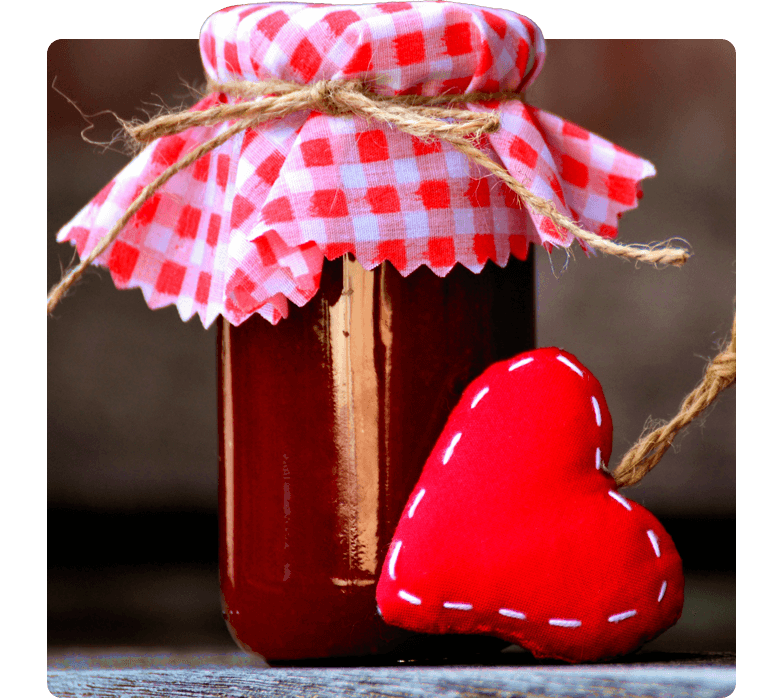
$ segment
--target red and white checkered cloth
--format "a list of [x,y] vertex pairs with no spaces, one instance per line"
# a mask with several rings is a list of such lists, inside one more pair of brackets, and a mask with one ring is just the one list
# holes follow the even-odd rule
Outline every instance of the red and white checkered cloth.
[[[501,181],[479,168],[446,143],[422,141],[381,123],[304,111],[240,134],[169,180],[138,212],[112,245],[95,261],[108,267],[118,288],[141,287],[151,309],[174,303],[185,321],[197,313],[206,328],[221,314],[236,326],[256,312],[274,323],[289,313],[287,299],[301,307],[318,292],[323,261],[351,252],[367,270],[387,259],[405,276],[424,263],[442,277],[458,262],[477,273],[489,258],[503,267],[511,255],[525,259],[529,242],[568,247],[573,236],[555,228],[549,219],[530,213]],[[367,81],[379,95],[522,91],[536,77],[544,61],[544,41],[538,26],[514,12],[443,2],[397,3],[370,5],[317,5],[290,3],[230,7],[211,16],[202,27],[200,43],[204,68],[216,81],[280,79],[300,83],[349,78]],[[618,214],[637,206],[640,179],[656,174],[652,164],[563,119],[515,101],[467,105],[472,111],[498,109],[502,129],[482,140],[482,148],[520,181],[589,231],[610,237],[616,235]],[[170,164],[230,126],[230,122],[158,139],[145,149],[59,233],[58,239],[73,242],[84,257],[111,228],[138,194]],[[234,98],[214,93],[194,107],[200,109]]]

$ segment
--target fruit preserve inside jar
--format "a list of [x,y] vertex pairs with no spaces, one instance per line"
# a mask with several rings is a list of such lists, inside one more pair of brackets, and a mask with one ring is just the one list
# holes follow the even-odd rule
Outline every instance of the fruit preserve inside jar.
[[349,255],[324,263],[320,293],[302,308],[291,307],[289,316],[274,326],[256,315],[237,327],[219,320],[220,514],[220,574],[224,616],[233,637],[241,647],[273,662],[339,657],[364,657],[392,651],[411,637],[409,632],[386,625],[376,611],[375,585],[399,517],[435,442],[464,388],[490,364],[531,348],[534,338],[532,261],[511,260],[505,269],[490,263],[477,275],[458,265],[442,279],[424,266],[404,278],[386,261],[369,272]]

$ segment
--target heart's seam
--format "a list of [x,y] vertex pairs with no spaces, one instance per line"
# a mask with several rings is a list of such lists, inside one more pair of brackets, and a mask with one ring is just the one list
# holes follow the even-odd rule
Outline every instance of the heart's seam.
[[596,423],[599,428],[602,422],[601,417],[601,413],[599,404],[595,396],[592,396],[591,399],[595,415]]
[[415,605],[420,605],[422,601],[421,599],[415,596],[404,590],[398,590],[398,596],[404,600]]
[[534,358],[530,357],[519,361],[511,365],[508,369],[509,373],[510,372],[516,369],[534,361]]
[[629,501],[613,490],[609,490],[608,494],[616,501],[619,503],[629,511],[632,511],[632,507],[630,505]]
[[391,555],[388,569],[390,578],[394,581],[396,581],[396,574],[395,570],[397,558],[399,554],[402,544],[402,540],[397,541]]
[[475,397],[471,404],[471,409],[474,409],[479,402],[489,391],[489,385],[480,391]]
[[560,354],[555,358],[559,361],[565,364],[581,377],[584,375],[581,369],[574,364],[568,359]]
[[459,441],[462,436],[462,432],[457,432],[454,436],[451,442],[447,448],[444,455],[443,460],[443,464],[447,464],[451,457],[453,453],[455,447]]
[[661,556],[660,549],[658,541],[658,538],[654,532],[655,531],[648,529],[647,533],[657,558]]
[[582,624],[580,620],[576,619],[564,619],[552,618],[547,622],[551,625],[561,627],[580,627]]
[[617,623],[623,620],[636,615],[638,611],[634,610],[629,610],[621,613],[612,615],[608,618],[608,622]]
[[415,500],[411,506],[408,511],[408,518],[412,518],[418,505],[425,494],[426,490],[423,487],[416,496]]

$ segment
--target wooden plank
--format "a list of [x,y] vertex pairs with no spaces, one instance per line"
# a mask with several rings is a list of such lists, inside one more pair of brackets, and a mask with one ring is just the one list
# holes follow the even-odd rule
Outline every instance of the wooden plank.
[[725,698],[735,689],[735,667],[722,659],[707,657],[707,662],[641,663],[588,665],[516,666],[475,667],[471,666],[410,666],[331,668],[268,668],[257,665],[257,660],[235,653],[225,654],[176,657],[169,655],[140,656],[131,655],[76,659],[71,657],[52,661],[48,676],[49,691],[60,698],[131,698],[135,696],[171,696],[181,698],[249,698],[260,697],[330,698],[336,696],[357,696],[361,698],[474,698],[485,696],[500,698],[664,698]]

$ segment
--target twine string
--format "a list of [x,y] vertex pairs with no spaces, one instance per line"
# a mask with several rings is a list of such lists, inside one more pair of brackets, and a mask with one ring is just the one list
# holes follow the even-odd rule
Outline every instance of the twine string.
[[[480,138],[500,128],[499,114],[492,112],[474,112],[457,106],[462,104],[523,99],[523,95],[515,92],[452,94],[432,96],[408,95],[383,96],[371,91],[360,81],[322,81],[304,85],[274,79],[262,82],[235,81],[221,84],[210,80],[207,91],[224,93],[243,101],[156,117],[145,124],[121,123],[136,144],[144,145],[160,137],[177,134],[191,128],[211,126],[230,121],[236,122],[212,139],[197,146],[145,187],[109,232],[97,244],[92,251],[67,273],[48,295],[47,310],[49,315],[67,291],[79,280],[86,270],[114,241],[137,211],[173,176],[241,132],[271,120],[280,119],[300,111],[313,110],[334,116],[354,116],[387,123],[422,140],[438,139],[447,142],[477,165],[482,167],[505,183],[529,209],[552,220],[556,228],[566,230],[587,246],[613,256],[658,265],[682,266],[691,255],[689,250],[671,246],[671,241],[648,245],[624,245],[585,230],[558,211],[552,201],[536,195],[478,147]],[[618,486],[623,487],[636,484],[657,464],[680,430],[703,412],[721,392],[735,382],[736,323],[734,318],[731,341],[707,367],[702,382],[684,400],[679,412],[670,422],[641,438],[626,454],[614,473]]]
[[[207,91],[224,93],[246,100],[238,103],[216,105],[205,110],[184,112],[159,116],[144,124],[121,123],[135,141],[144,145],[161,136],[177,134],[194,127],[214,125],[226,121],[244,118],[250,119],[250,128],[268,120],[282,118],[298,111],[315,110],[334,116],[357,115],[384,121],[404,123],[404,116],[408,115],[411,122],[420,116],[432,118],[428,131],[420,127],[415,135],[422,138],[438,137],[439,133],[451,132],[466,136],[478,137],[484,133],[496,131],[500,127],[499,117],[492,113],[482,113],[438,105],[452,103],[466,95],[427,97],[415,95],[391,98],[376,95],[361,104],[358,100],[352,100],[350,96],[367,94],[365,86],[358,81],[320,81],[306,86],[274,80],[260,83],[241,81],[222,84],[210,81]],[[496,98],[496,94],[476,93],[468,96],[468,101],[478,102]],[[497,94],[504,99],[519,97],[511,91]],[[372,110],[374,105],[384,105],[381,110]],[[447,123],[445,119],[452,119],[456,123]],[[388,114],[389,120],[381,115]]]
[[736,377],[736,320],[734,315],[731,338],[726,345],[707,366],[701,382],[684,400],[677,415],[668,423],[652,431],[638,440],[625,455],[613,474],[618,486],[623,487],[631,486],[637,483],[655,466],[670,447],[678,432],[696,418],[711,405],[721,392],[735,383]]
[[681,266],[691,254],[688,250],[663,243],[656,245],[623,245],[585,230],[558,211],[552,201],[537,196],[479,148],[478,141],[486,133],[494,132],[500,127],[499,115],[492,112],[473,112],[454,105],[498,100],[523,99],[520,94],[512,92],[438,95],[433,97],[414,95],[379,96],[359,81],[324,81],[303,85],[276,80],[260,82],[209,83],[209,91],[221,91],[244,100],[233,104],[220,104],[204,110],[194,110],[159,116],[145,124],[123,124],[129,135],[142,145],[162,136],[176,134],[191,128],[235,121],[233,125],[214,138],[198,146],[145,187],[109,232],[48,294],[47,311],[49,315],[67,291],[79,280],[86,270],[114,241],[132,217],[150,197],[173,176],[242,131],[268,121],[283,118],[298,111],[315,110],[334,116],[351,115],[388,123],[409,134],[424,140],[435,138],[448,142],[458,151],[500,179],[535,213],[549,218],[557,228],[566,230],[590,247],[608,254],[640,262]]

